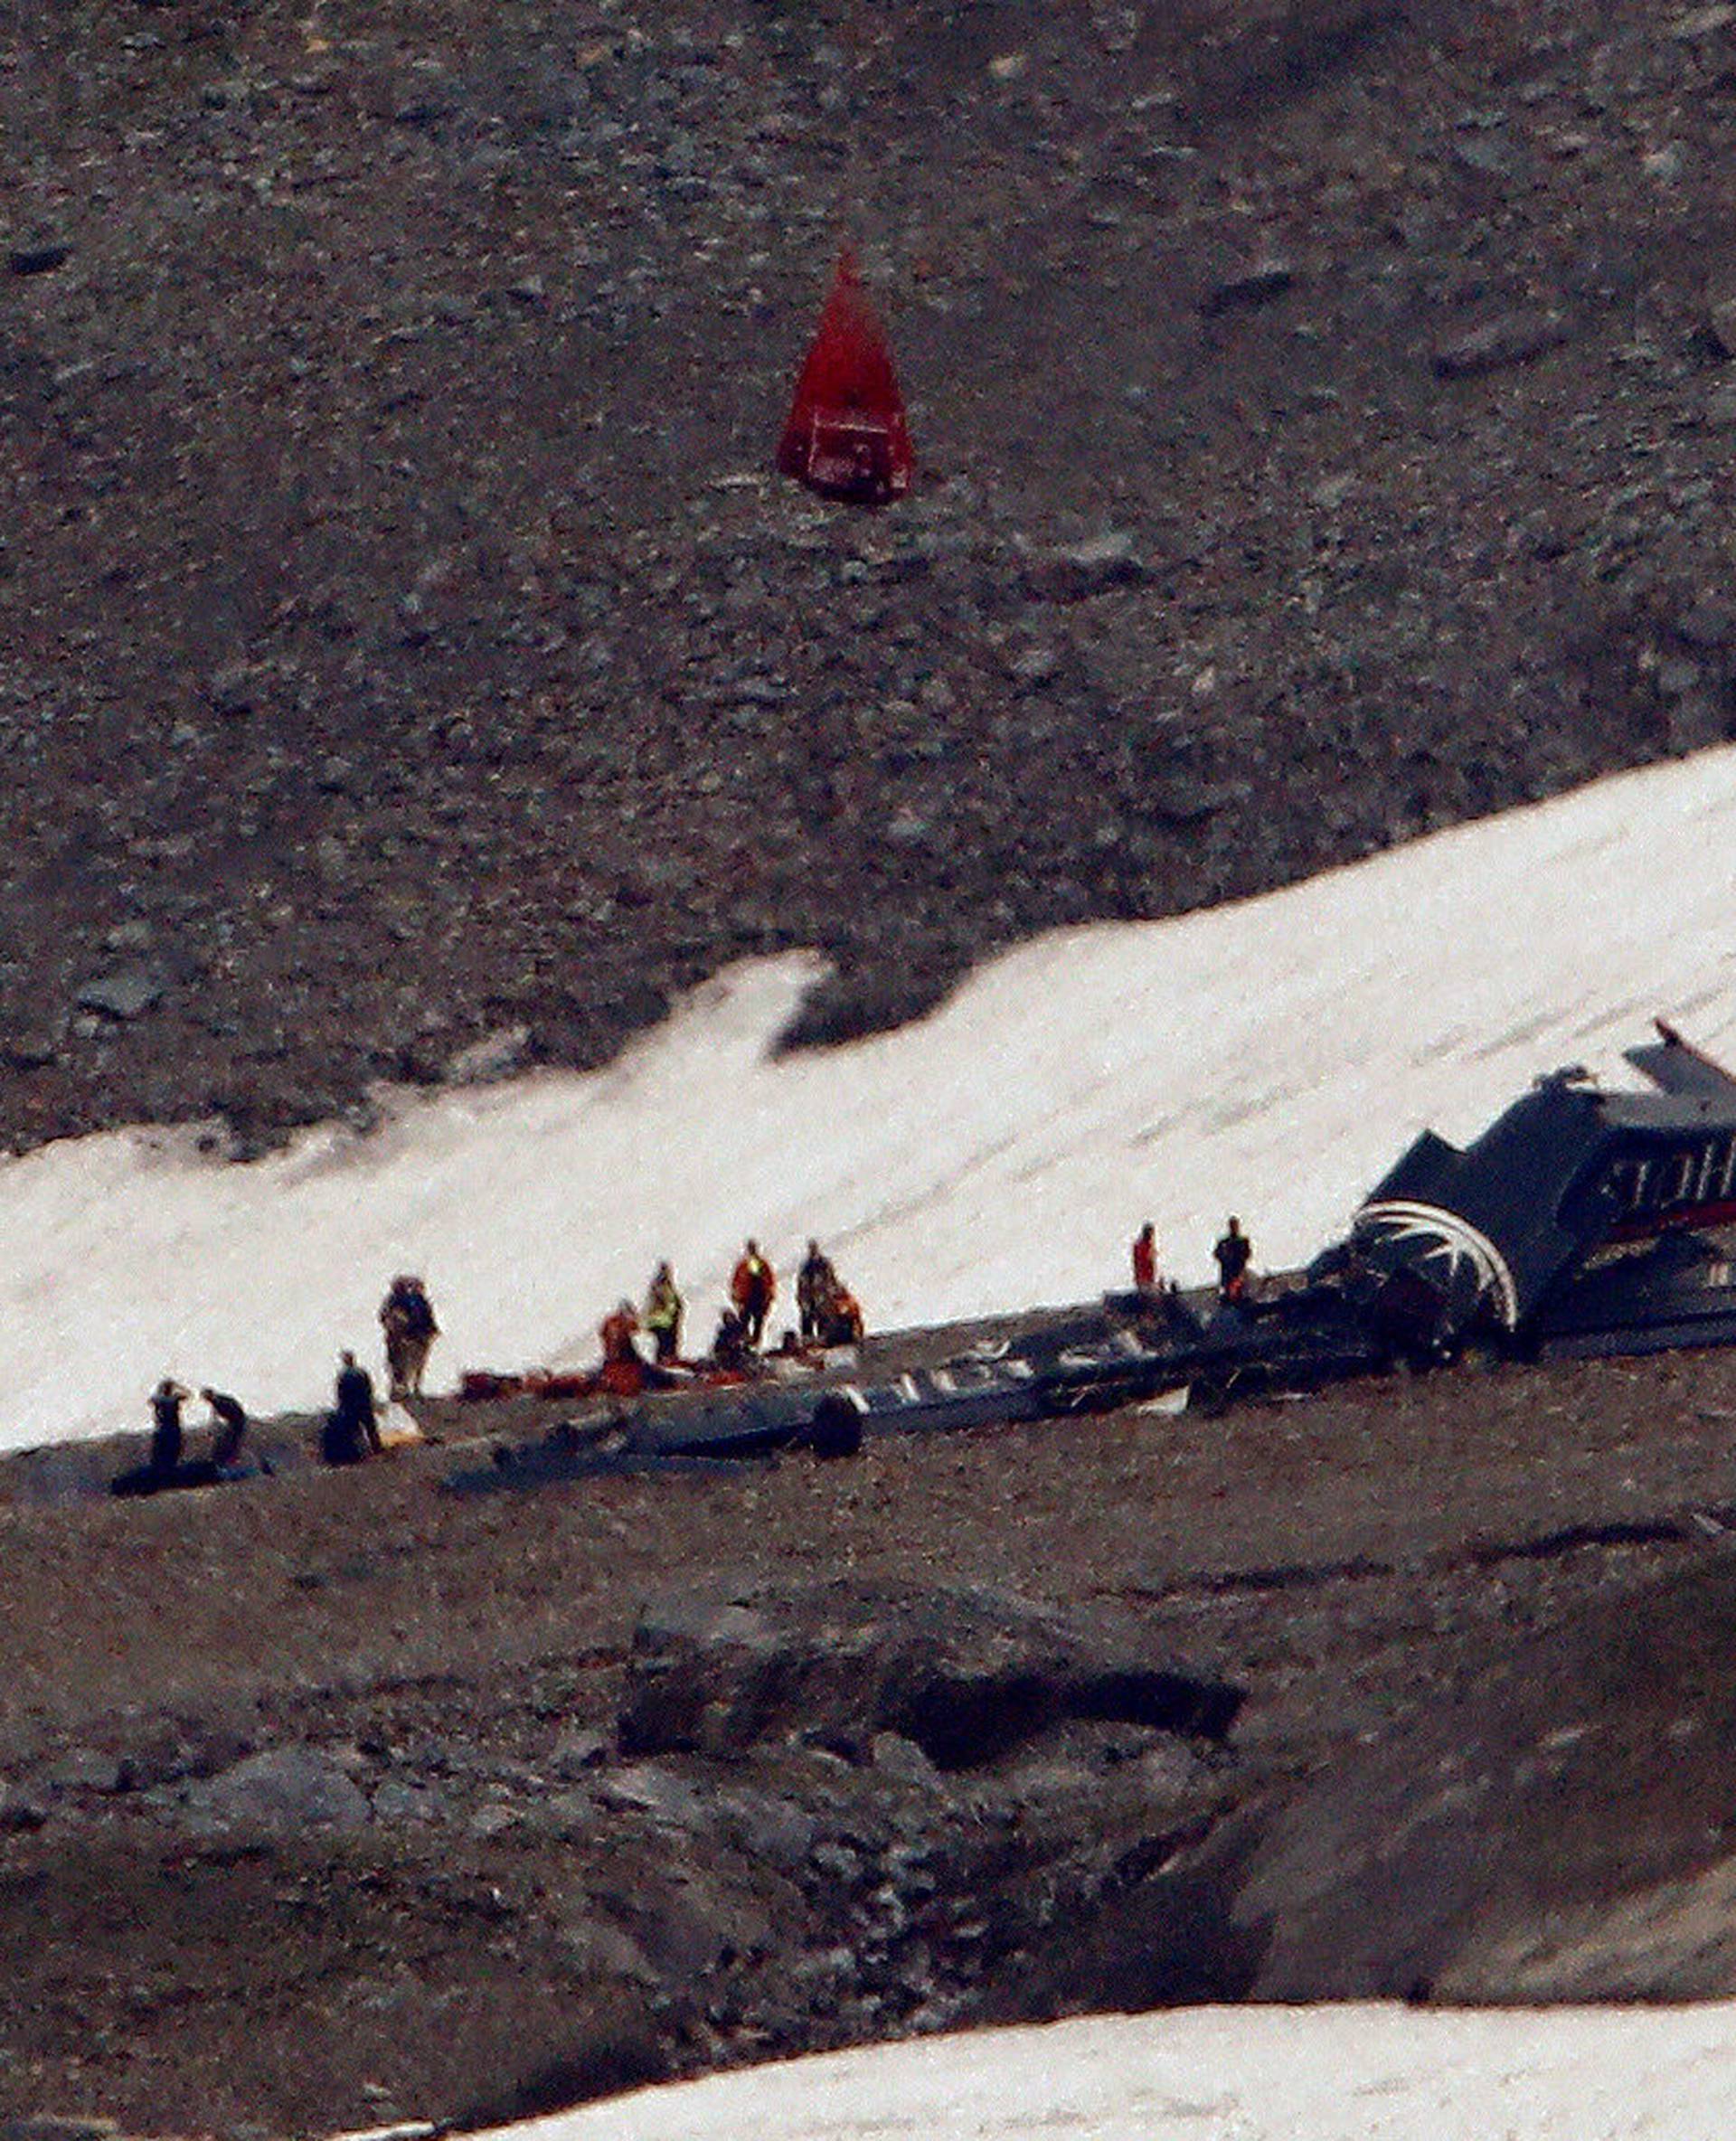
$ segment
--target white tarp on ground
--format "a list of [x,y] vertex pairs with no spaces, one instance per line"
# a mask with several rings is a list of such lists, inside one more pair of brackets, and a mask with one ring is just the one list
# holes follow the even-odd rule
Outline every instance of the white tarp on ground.
[[637,2093],[506,2130],[515,2141],[1710,2141],[1729,2132],[1736,2094],[1736,2005],[1673,2008],[1439,2013],[1392,2006],[1186,2010],[1137,2017],[1109,2016],[848,2051]]
[[1239,1212],[1268,1265],[1299,1260],[1342,1231],[1356,1202],[1424,1122],[1462,1137],[1543,1070],[1577,1059],[1604,1070],[1664,1011],[1713,1051],[1736,1042],[1736,750],[1721,750],[1424,841],[1269,897],[1166,922],[1085,929],[1038,940],[979,971],[939,1014],[910,1030],[839,1050],[773,1061],[767,1052],[816,968],[802,956],[744,966],[702,988],[612,1069],[405,1100],[371,1137],[323,1129],[246,1168],[199,1157],[188,1135],[122,1132],[0,1161],[0,1448],[145,1423],[145,1394],[163,1373],[231,1387],[257,1412],[323,1401],[338,1346],[377,1356],[376,1304],[397,1269],[426,1276],[444,1325],[431,1385],[470,1365],[573,1364],[593,1357],[599,1317],[670,1256],[689,1296],[691,1344],[705,1344],[741,1237],[756,1234],[788,1274],[810,1233],[823,1239],[878,1327],[1088,1297],[1125,1279],[1127,1242],[1140,1218],[1155,1218],[1172,1276],[1199,1279],[1227,1211]]

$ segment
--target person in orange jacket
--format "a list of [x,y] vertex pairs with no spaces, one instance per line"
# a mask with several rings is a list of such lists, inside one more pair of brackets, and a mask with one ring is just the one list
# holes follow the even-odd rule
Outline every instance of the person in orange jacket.
[[631,1303],[624,1299],[600,1324],[599,1334],[605,1364],[618,1364],[638,1357],[634,1341],[639,1326],[637,1316]]
[[760,1251],[757,1241],[750,1237],[732,1274],[730,1297],[742,1320],[747,1346],[757,1351],[762,1342],[765,1325],[776,1295],[776,1278],[772,1266]]
[[830,1347],[861,1344],[864,1335],[864,1320],[860,1304],[853,1293],[840,1281],[835,1281],[818,1321],[816,1335],[822,1346]]

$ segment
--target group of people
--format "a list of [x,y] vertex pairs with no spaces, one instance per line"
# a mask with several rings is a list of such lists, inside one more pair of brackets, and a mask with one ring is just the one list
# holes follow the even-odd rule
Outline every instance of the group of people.
[[[828,1348],[860,1344],[865,1332],[862,1306],[815,1240],[810,1239],[796,1282],[798,1330],[784,1334],[783,1350],[812,1346]],[[758,1352],[763,1344],[767,1321],[777,1297],[777,1274],[756,1240],[750,1237],[731,1275],[729,1306],[723,1313],[712,1347],[712,1357],[726,1365]]]
[[250,1469],[242,1455],[249,1421],[244,1407],[231,1394],[205,1385],[197,1393],[208,1409],[211,1438],[204,1457],[190,1461],[184,1456],[185,1432],[182,1410],[195,1393],[167,1376],[160,1382],[150,1397],[152,1424],[150,1447],[145,1464],[122,1474],[112,1482],[112,1492],[123,1495],[150,1495],[175,1486],[210,1484],[245,1476]]
[[[151,1396],[152,1434],[147,1462],[113,1482],[117,1494],[140,1494],[241,1476],[248,1415],[238,1399],[208,1386],[198,1392],[209,1410],[212,1438],[206,1457],[191,1467],[184,1461],[182,1410],[193,1393],[171,1378],[164,1378]],[[635,1390],[674,1378],[667,1372],[679,1361],[685,1306],[669,1261],[657,1263],[640,1311],[624,1298],[600,1325],[603,1384]],[[860,1344],[864,1329],[862,1307],[816,1240],[810,1238],[795,1285],[798,1328],[783,1334],[782,1351]],[[778,1295],[778,1274],[755,1239],[749,1238],[735,1266],[710,1355],[715,1365],[746,1371],[764,1344],[767,1324]],[[395,1276],[379,1309],[392,1402],[420,1395],[427,1362],[439,1327],[424,1280],[413,1274]],[[347,1349],[341,1353],[333,1402],[322,1426],[321,1454],[333,1466],[359,1463],[383,1448],[379,1399],[371,1374]],[[1250,1297],[1252,1248],[1238,1217],[1231,1215],[1212,1252],[1219,1274],[1218,1297],[1225,1307],[1239,1307]],[[1130,1245],[1135,1291],[1153,1298],[1163,1292],[1155,1224],[1146,1220]],[[652,1341],[655,1361],[646,1363],[637,1344],[641,1330]]]
[[[198,1392],[210,1410],[211,1442],[205,1456],[190,1461],[185,1457],[183,1409],[194,1393],[171,1377],[165,1377],[151,1394],[151,1441],[146,1462],[113,1480],[113,1492],[125,1495],[152,1494],[169,1487],[208,1485],[244,1476],[253,1468],[242,1456],[249,1417],[239,1399],[209,1386]],[[439,1328],[422,1278],[404,1273],[393,1278],[378,1313],[383,1335],[391,1401],[420,1395],[428,1355]],[[382,1449],[380,1405],[372,1376],[348,1350],[341,1353],[332,1406],[322,1421],[320,1448],[327,1463],[354,1464]]]
[[[191,1469],[184,1461],[182,1409],[193,1393],[171,1378],[165,1378],[151,1397],[152,1437],[148,1463],[113,1483],[117,1493],[140,1493],[236,1476],[248,1422],[245,1410],[235,1398],[208,1387],[200,1393],[210,1409],[212,1438],[208,1457]],[[684,1306],[670,1262],[657,1264],[640,1312],[624,1299],[600,1325],[604,1385],[636,1391],[669,1376],[668,1370],[680,1360]],[[384,1341],[390,1403],[420,1396],[429,1356],[440,1328],[424,1280],[410,1273],[394,1277],[377,1314]],[[777,1273],[756,1240],[750,1239],[734,1268],[711,1355],[717,1366],[746,1370],[760,1351],[778,1290]],[[809,1240],[795,1288],[800,1333],[784,1333],[784,1350],[856,1344],[864,1335],[862,1307],[816,1240]],[[382,1407],[373,1377],[351,1350],[341,1353],[331,1406],[321,1425],[320,1453],[334,1467],[357,1464],[382,1450]],[[646,1363],[637,1346],[641,1330],[651,1340],[656,1360]]]
[[[797,1279],[797,1344],[825,1348],[861,1343],[864,1329],[862,1307],[816,1240],[810,1238]],[[761,1343],[765,1321],[776,1295],[776,1275],[753,1240],[750,1240],[731,1278],[731,1300],[742,1320],[749,1346],[757,1348]]]
[[[603,1356],[602,1379],[606,1385],[653,1382],[681,1359],[685,1306],[669,1261],[657,1264],[640,1310],[625,1298],[603,1320],[599,1331]],[[764,1346],[768,1321],[778,1295],[778,1274],[755,1239],[748,1239],[731,1273],[727,1303],[721,1315],[709,1355],[715,1366],[744,1371]],[[862,1307],[816,1240],[810,1240],[796,1281],[799,1331],[784,1334],[783,1351],[809,1346],[830,1347],[861,1343],[864,1329]],[[637,1344],[641,1330],[651,1338],[654,1362],[646,1363]]]
[[[389,1402],[395,1404],[421,1394],[426,1364],[439,1327],[424,1280],[412,1273],[394,1276],[378,1312],[387,1367]],[[340,1353],[332,1405],[321,1426],[321,1452],[327,1465],[343,1466],[356,1464],[383,1450],[381,1407],[372,1375],[350,1349]]]
[[[426,1364],[439,1327],[424,1280],[414,1273],[394,1276],[378,1312],[387,1366],[389,1402],[395,1404],[421,1394]],[[328,1464],[339,1466],[356,1464],[383,1449],[379,1401],[371,1373],[359,1363],[353,1350],[341,1352],[332,1406],[322,1425],[322,1454]]]
[[[379,1326],[385,1342],[385,1384],[392,1405],[421,1396],[421,1381],[441,1327],[424,1281],[412,1272],[400,1272],[379,1305]],[[338,1354],[338,1378],[332,1387],[332,1408],[319,1429],[319,1452],[329,1465],[359,1465],[385,1448],[375,1382],[350,1350]]]
[[[1222,1306],[1238,1308],[1249,1300],[1252,1281],[1252,1246],[1237,1216],[1230,1215],[1225,1231],[1214,1245],[1212,1255],[1219,1272],[1218,1294]],[[1156,1236],[1154,1222],[1148,1220],[1142,1224],[1130,1247],[1134,1289],[1142,1296],[1154,1297],[1162,1290],[1158,1269]]]

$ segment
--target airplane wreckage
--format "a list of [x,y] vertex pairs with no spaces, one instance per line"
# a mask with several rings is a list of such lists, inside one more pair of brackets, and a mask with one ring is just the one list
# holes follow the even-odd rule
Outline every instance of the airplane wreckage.
[[1312,1389],[1353,1375],[1451,1363],[1467,1344],[1523,1358],[1640,1353],[1736,1343],[1736,1261],[1716,1231],[1736,1224],[1736,1079],[1658,1020],[1657,1040],[1626,1054],[1651,1090],[1609,1091],[1577,1067],[1547,1074],[1463,1150],[1426,1130],[1363,1201],[1348,1234],[1303,1269],[1266,1277],[1254,1298],[1227,1306],[1208,1291],[1109,1295],[1100,1306],[1025,1318],[1022,1335],[873,1382],[838,1372],[675,1391],[616,1402],[602,1417],[568,1422],[535,1443],[495,1446],[492,1464],[458,1473],[446,1483],[458,1492],[533,1485],[607,1471],[703,1466],[805,1445],[822,1456],[853,1454],[864,1437],[1096,1412],[1146,1401],[1170,1408]]

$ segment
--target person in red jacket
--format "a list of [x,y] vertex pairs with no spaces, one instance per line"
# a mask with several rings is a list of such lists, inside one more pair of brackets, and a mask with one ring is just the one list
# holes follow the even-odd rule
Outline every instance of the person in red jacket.
[[617,1395],[635,1395],[645,1387],[645,1365],[634,1342],[640,1325],[631,1301],[623,1299],[599,1326],[604,1361],[599,1380],[605,1389]]
[[765,1325],[777,1292],[774,1269],[760,1251],[757,1241],[750,1237],[735,1268],[731,1283],[731,1298],[743,1323],[746,1345],[757,1351],[762,1342]]
[[1134,1287],[1138,1293],[1149,1295],[1156,1292],[1157,1284],[1156,1247],[1154,1223],[1147,1219],[1132,1242],[1131,1256]]

